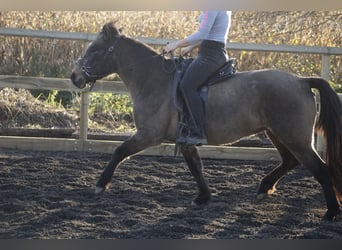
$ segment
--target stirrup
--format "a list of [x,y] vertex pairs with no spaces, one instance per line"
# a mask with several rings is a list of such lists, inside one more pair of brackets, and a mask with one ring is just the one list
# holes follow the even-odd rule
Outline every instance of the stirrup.
[[205,138],[201,138],[191,137],[189,136],[184,139],[186,139],[185,144],[188,145],[194,145],[199,146],[208,144],[207,139]]

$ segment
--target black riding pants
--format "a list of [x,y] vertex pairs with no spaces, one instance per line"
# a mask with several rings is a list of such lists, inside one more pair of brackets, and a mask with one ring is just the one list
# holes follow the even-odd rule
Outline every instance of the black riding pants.
[[198,57],[191,63],[184,75],[181,81],[180,86],[187,108],[189,118],[190,127],[195,134],[204,134],[204,108],[198,91],[200,87],[204,85],[207,79],[220,68],[224,65],[228,58],[224,43],[216,42],[217,41],[204,40],[200,45]]

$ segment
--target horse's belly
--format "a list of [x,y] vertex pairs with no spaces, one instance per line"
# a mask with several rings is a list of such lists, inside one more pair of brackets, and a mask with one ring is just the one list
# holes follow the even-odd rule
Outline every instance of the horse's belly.
[[235,141],[245,136],[247,136],[263,130],[263,122],[259,107],[260,100],[254,92],[252,87],[248,88],[241,85],[238,89],[232,85],[213,86],[213,87],[209,93],[209,101],[206,107],[206,126],[208,141],[211,144],[221,144]]
[[221,115],[206,121],[206,128],[208,140],[210,144],[222,144],[226,143],[233,142],[241,138],[255,133],[263,130],[264,128],[262,122],[253,114],[249,111],[244,113],[235,113],[226,111],[221,113]]

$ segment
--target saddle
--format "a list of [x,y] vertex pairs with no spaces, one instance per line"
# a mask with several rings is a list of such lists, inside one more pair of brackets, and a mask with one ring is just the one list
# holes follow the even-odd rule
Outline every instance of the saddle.
[[[187,119],[185,109],[185,103],[181,92],[179,88],[179,85],[182,79],[182,78],[188,67],[194,59],[193,58],[185,59],[181,57],[175,60],[176,70],[174,75],[173,86],[173,103],[175,107],[178,112],[178,121],[176,135],[177,137],[185,131],[187,131],[188,127]],[[198,93],[201,98],[203,105],[208,101],[208,94],[209,86],[213,85],[227,79],[231,77],[236,74],[235,65],[235,58],[231,58],[217,71],[207,79],[205,84],[198,90]],[[176,144],[175,149],[174,155],[176,156],[180,154],[180,145]]]
[[[204,105],[208,99],[208,91],[210,86],[225,80],[231,77],[236,74],[235,64],[236,58],[230,58],[222,67],[207,79],[205,84],[198,90],[198,94],[199,94]],[[179,112],[184,113],[184,103],[182,95],[179,89],[179,85],[182,79],[182,78],[188,67],[194,59],[190,58],[185,59],[180,57],[175,59],[176,69],[173,82],[173,102],[175,107]]]

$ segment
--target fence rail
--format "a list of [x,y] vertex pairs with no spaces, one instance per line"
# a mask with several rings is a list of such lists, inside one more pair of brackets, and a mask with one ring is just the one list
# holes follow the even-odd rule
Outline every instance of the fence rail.
[[[315,46],[299,46],[285,45],[263,44],[232,43],[227,43],[227,49],[231,50],[248,51],[273,52],[283,53],[287,53],[316,54],[321,55],[321,77],[327,80],[331,79],[330,78],[330,57],[333,55],[342,56],[342,48],[335,47]],[[85,33],[81,32],[64,32],[54,31],[36,30],[13,28],[6,28],[0,27],[0,35],[9,36],[14,36],[51,39],[76,40],[86,41],[90,41],[95,40],[96,34]],[[158,45],[162,46],[169,42],[173,41],[173,39],[153,38],[148,38],[142,37],[137,39],[148,44],[153,45]]]
[[[227,48],[234,50],[255,51],[281,52],[286,53],[300,53],[315,54],[338,55],[342,55],[342,48],[319,46],[300,46],[284,45],[262,44],[231,43],[227,43]],[[6,28],[0,27],[0,35],[13,36],[23,36],[37,38],[46,38],[55,39],[72,40],[91,41],[95,39],[96,35],[97,34],[93,34],[81,32],[63,32],[55,31],[35,30],[12,28]],[[142,37],[137,39],[148,44],[153,45],[164,45],[168,42],[173,41],[173,39],[151,38]]]
[[[0,136],[0,147],[7,148],[44,150],[66,150],[89,151],[110,153],[122,142],[112,141],[88,140],[87,136],[88,124],[89,92],[80,90],[71,84],[68,79],[15,76],[4,75],[0,75],[0,88],[6,87],[13,88],[55,90],[76,91],[81,92],[80,131],[80,139],[43,138]],[[321,75],[324,79],[329,80],[330,56],[335,55],[339,56],[342,55],[342,48],[326,47],[298,46],[257,44],[228,43],[227,48],[231,50],[252,51],[269,51],[283,53],[295,53],[318,54],[322,55],[322,70]],[[224,147],[202,146],[200,150],[201,155],[206,158],[225,158],[238,159],[261,160],[279,160],[279,155],[275,149],[269,148]],[[63,39],[72,40],[91,41],[97,36],[93,34],[73,32],[75,33],[50,31],[20,29],[6,28],[0,28],[0,35],[11,36],[21,36],[50,39]],[[127,93],[126,87],[119,81],[98,81],[93,90],[95,92]],[[161,146],[152,148],[145,151],[141,154],[150,155],[173,155],[174,146],[170,144],[162,144]],[[163,45],[172,40],[168,39],[142,38],[137,39],[151,45]],[[342,101],[342,95],[340,97]]]

